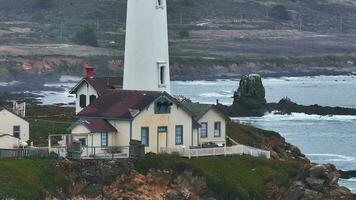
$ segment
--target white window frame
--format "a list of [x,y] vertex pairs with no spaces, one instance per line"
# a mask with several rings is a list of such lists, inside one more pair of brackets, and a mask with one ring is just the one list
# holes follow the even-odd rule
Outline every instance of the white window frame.
[[[13,136],[19,139],[21,139],[21,126],[17,125],[16,125],[14,126],[13,127]],[[15,133],[17,135],[18,133],[18,137],[15,136]],[[15,128],[18,128],[18,130],[15,130]]]
[[[209,130],[208,122],[202,122],[201,125],[202,127],[200,129],[200,137],[203,138],[208,138],[209,134],[208,136],[209,133],[208,128]],[[204,135],[203,134],[203,125],[206,125],[206,127]]]
[[[214,137],[221,137],[221,124],[223,124],[219,121],[215,122],[214,123]],[[218,125],[218,130],[216,126]]]
[[[161,88],[166,88],[167,86],[167,78],[166,73],[167,67],[168,67],[166,62],[157,62],[158,80],[158,87]],[[161,74],[162,76],[161,70],[162,66],[164,68],[163,79],[163,85],[162,82],[162,78]]]

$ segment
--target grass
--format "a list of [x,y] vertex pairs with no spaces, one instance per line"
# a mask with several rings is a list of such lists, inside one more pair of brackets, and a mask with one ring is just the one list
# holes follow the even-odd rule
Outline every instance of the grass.
[[70,125],[70,122],[60,122],[45,120],[41,120],[35,119],[37,120],[30,120],[30,140],[33,141],[35,146],[47,146],[48,144],[48,135],[51,134],[65,134],[67,133],[67,129]]
[[268,138],[271,140],[276,139],[281,139],[281,136],[277,133],[273,131],[269,131],[257,128],[252,126],[235,123],[231,122],[232,123],[228,123],[226,128],[227,132],[226,134],[231,138],[240,144],[246,145],[258,148],[261,148],[262,143],[265,143],[265,139]]
[[31,200],[42,199],[45,191],[51,195],[53,195],[61,188],[59,187],[67,184],[64,178],[59,172],[54,169],[50,160],[0,160],[0,197],[5,194],[9,197],[16,199],[27,199]]
[[73,108],[53,106],[32,106],[28,108],[28,117],[30,124],[30,141],[34,141],[34,145],[39,146],[48,146],[48,134],[67,134],[67,128],[70,126],[74,116],[74,110]]
[[302,167],[300,163],[288,161],[280,161],[257,158],[239,156],[233,157],[205,157],[188,160],[175,155],[159,155],[149,154],[144,161],[138,161],[134,164],[138,170],[143,173],[147,173],[149,169],[170,169],[177,173],[183,172],[185,170],[191,170],[197,175],[205,176],[209,189],[215,193],[219,199],[248,199],[255,198],[260,199],[266,196],[266,187],[267,183],[272,182],[280,187],[287,186],[296,176],[298,172]]

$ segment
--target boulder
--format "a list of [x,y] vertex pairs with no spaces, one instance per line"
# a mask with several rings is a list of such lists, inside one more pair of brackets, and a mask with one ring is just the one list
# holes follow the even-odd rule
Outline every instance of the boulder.
[[234,93],[234,104],[237,104],[247,109],[260,109],[267,104],[267,102],[265,98],[265,89],[262,83],[261,76],[257,74],[249,74],[251,75],[246,75],[241,78],[240,83],[238,90]]
[[312,167],[309,170],[309,176],[313,178],[326,179],[328,178],[328,169],[326,165],[316,165]]
[[322,191],[323,188],[326,181],[322,179],[312,178],[306,178],[306,182],[310,188],[316,191]]

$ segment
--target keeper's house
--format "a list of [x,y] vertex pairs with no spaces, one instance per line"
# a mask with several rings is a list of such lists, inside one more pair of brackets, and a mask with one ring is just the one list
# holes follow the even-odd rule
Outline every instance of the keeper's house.
[[[209,105],[186,102],[181,102],[165,92],[123,90],[108,86],[109,81],[98,81],[93,78],[84,78],[71,92],[76,93],[77,98],[78,112],[77,116],[78,120],[69,129],[73,140],[81,141],[82,146],[92,147],[129,146],[130,140],[139,140],[146,146],[145,151],[157,153],[179,148],[200,147],[205,144],[212,143],[221,146],[225,145],[226,128],[226,121],[228,118],[213,105]],[[94,94],[97,94],[86,107],[86,99]],[[100,83],[99,85],[93,85],[90,83]]]

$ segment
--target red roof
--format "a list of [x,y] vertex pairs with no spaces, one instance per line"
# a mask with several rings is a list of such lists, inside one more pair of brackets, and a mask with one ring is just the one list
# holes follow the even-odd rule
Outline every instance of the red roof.
[[123,78],[121,77],[95,77],[93,78],[85,78],[80,81],[77,85],[70,90],[70,93],[75,93],[75,92],[77,89],[83,82],[84,81],[88,83],[96,90],[99,95],[103,95],[106,91],[113,89],[122,89],[123,87]]
[[163,92],[141,91],[119,90],[106,91],[107,92],[77,114],[78,117],[85,117],[89,118],[91,117],[96,118],[119,119],[131,120],[141,111],[148,106],[165,93]]
[[74,124],[70,129],[74,128],[75,126],[79,124],[83,125],[87,128],[88,128],[91,133],[106,132],[117,132],[117,130],[107,121],[103,119],[90,119],[86,120],[80,121]]

